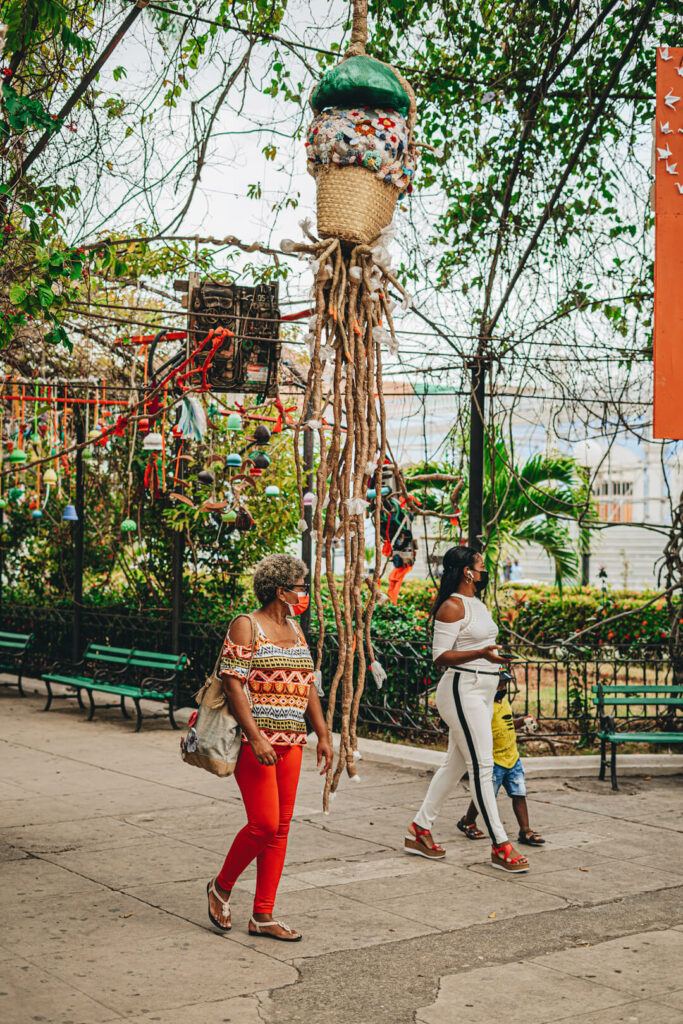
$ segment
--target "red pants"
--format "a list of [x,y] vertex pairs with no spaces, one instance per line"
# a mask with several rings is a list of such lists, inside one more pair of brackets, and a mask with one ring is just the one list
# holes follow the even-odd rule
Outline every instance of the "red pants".
[[284,864],[290,822],[293,814],[302,758],[302,747],[278,745],[274,748],[277,754],[277,765],[263,765],[258,762],[250,746],[244,743],[240,752],[235,773],[247,814],[247,824],[235,837],[217,881],[221,889],[231,890],[239,876],[253,859],[257,859],[257,878],[253,913],[272,913],[276,895]]

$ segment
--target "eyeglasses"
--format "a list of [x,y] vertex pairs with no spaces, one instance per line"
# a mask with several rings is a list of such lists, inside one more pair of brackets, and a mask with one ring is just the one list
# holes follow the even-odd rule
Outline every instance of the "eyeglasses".
[[308,583],[298,585],[294,585],[289,588],[282,588],[291,593],[299,593],[303,592],[307,595],[310,595],[310,584]]

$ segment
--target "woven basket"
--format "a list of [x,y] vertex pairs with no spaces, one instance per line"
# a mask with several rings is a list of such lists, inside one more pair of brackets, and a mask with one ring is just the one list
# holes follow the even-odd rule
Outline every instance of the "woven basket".
[[399,192],[398,188],[380,179],[376,174],[360,166],[338,166],[333,164],[321,167],[316,175],[317,193],[317,214],[318,234],[320,238],[335,237],[349,244],[369,244],[377,238],[381,230],[391,223]]
[[[328,164],[319,168],[316,173],[318,234],[319,238],[336,237],[346,244],[369,244],[377,238],[381,230],[391,223],[399,193],[398,188],[381,180],[374,172],[360,166],[342,166]],[[417,113],[415,95],[410,84],[394,66],[385,64],[395,75],[410,98],[410,109],[406,120],[408,132],[408,148],[412,146]],[[364,52],[364,45],[360,50],[350,48],[342,60]]]

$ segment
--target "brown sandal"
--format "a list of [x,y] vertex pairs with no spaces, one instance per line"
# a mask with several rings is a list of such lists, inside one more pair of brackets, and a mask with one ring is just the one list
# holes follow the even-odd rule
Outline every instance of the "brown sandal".
[[486,835],[473,823],[469,824],[465,824],[465,819],[464,817],[456,823],[456,827],[470,840],[476,840],[485,839]]
[[514,873],[520,873],[527,872],[530,866],[527,858],[522,855],[516,853],[511,843],[507,842],[498,846],[493,846],[491,856],[492,866],[499,869]]
[[430,830],[420,828],[414,821],[409,828],[409,833],[404,840],[404,850],[408,853],[421,856],[430,859],[442,859],[446,854],[445,849],[434,842]]

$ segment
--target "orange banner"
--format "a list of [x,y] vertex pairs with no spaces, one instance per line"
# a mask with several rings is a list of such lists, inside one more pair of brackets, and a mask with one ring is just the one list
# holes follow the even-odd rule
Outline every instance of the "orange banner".
[[683,439],[683,47],[668,47],[664,45],[657,50],[656,116],[654,129],[655,197],[654,343],[654,414],[653,437],[663,439]]

